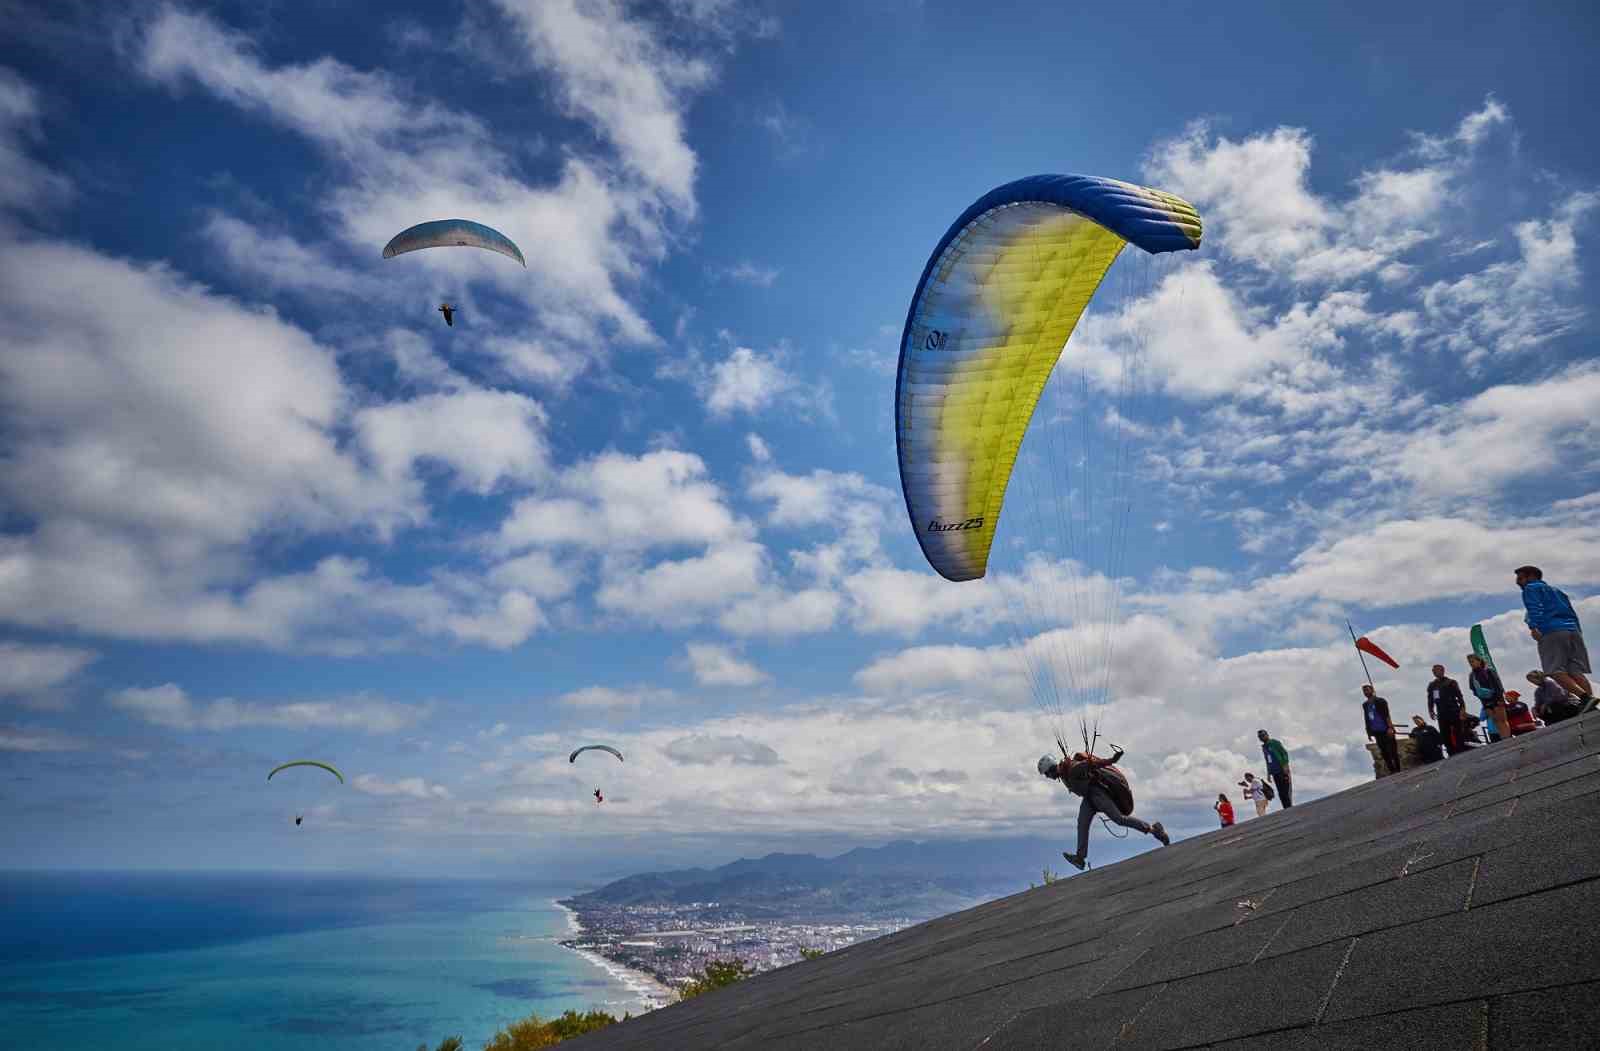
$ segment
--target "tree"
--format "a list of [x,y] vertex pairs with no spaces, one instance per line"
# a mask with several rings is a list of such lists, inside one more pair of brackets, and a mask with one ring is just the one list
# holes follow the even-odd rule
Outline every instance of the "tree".
[[803,959],[809,960],[816,959],[825,954],[826,950],[814,948],[807,948],[801,947],[799,951]]
[[[536,1013],[499,1031],[483,1047],[483,1051],[533,1051],[554,1046],[566,1039],[605,1028],[618,1020],[603,1011],[578,1012],[570,1010],[556,1018],[542,1021]],[[455,1048],[448,1049],[441,1045],[440,1051],[459,1051],[459,1041]]]
[[733,984],[756,973],[755,968],[747,966],[744,960],[736,958],[730,961],[709,961],[704,968],[704,978],[691,979],[680,988],[679,994],[680,1000],[686,1000],[721,987]]
[[[435,1051],[464,1051],[464,1042],[461,1036],[458,1035],[444,1038],[439,1044]],[[426,1043],[418,1045],[417,1051],[427,1051]]]

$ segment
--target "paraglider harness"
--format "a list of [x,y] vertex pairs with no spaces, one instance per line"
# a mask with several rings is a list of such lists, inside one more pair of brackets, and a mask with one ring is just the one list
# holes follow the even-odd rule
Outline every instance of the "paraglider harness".
[[[1098,726],[1091,739],[1085,726],[1085,751],[1070,756],[1063,742],[1058,738],[1056,742],[1068,764],[1083,762],[1090,763],[1091,785],[1097,785],[1105,790],[1125,816],[1134,812],[1134,799],[1128,776],[1114,764],[1093,764],[1093,748],[1098,739]],[[1130,835],[1127,830],[1119,830],[1102,814],[1097,814],[1105,830],[1115,838],[1122,839]],[[1120,746],[1110,743],[1114,753],[1126,753]]]

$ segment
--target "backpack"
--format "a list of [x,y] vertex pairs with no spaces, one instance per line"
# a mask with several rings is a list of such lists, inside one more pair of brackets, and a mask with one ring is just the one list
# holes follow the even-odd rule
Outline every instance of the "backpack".
[[1275,797],[1275,791],[1269,781],[1263,779],[1258,782],[1261,785],[1265,800],[1272,801]]

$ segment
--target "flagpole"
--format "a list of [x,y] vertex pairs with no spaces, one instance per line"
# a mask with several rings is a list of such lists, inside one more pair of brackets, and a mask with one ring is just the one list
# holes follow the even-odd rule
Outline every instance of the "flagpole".
[[1365,662],[1364,655],[1360,649],[1353,627],[1347,618],[1347,629],[1350,633],[1352,641],[1355,646],[1369,685],[1375,685],[1370,674],[1370,670]]

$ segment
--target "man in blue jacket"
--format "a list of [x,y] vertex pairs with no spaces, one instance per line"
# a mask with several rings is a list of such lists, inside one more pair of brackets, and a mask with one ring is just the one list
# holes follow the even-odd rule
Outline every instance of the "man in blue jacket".
[[1587,675],[1591,668],[1579,621],[1571,602],[1565,593],[1543,581],[1541,571],[1537,566],[1525,565],[1515,570],[1516,582],[1521,590],[1526,612],[1525,621],[1529,628],[1531,637],[1537,641],[1542,668],[1564,688],[1584,702],[1586,710],[1594,707],[1595,701]]

